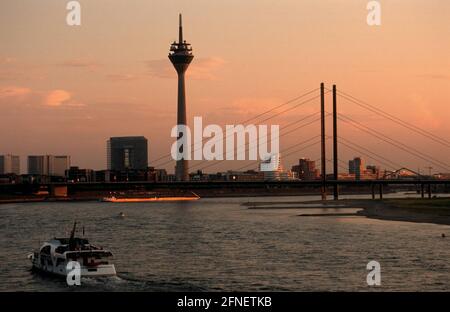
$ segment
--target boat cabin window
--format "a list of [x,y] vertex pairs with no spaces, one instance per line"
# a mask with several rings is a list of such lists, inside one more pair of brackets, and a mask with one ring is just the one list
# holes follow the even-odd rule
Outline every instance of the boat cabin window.
[[50,255],[51,246],[47,245],[48,246],[43,246],[45,247],[41,248],[40,252],[41,254],[45,254]]

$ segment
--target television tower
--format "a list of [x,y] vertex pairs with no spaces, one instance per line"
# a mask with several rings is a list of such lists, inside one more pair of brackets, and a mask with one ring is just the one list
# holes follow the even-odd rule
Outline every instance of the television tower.
[[[169,58],[176,70],[178,75],[178,93],[177,116],[177,126],[187,125],[186,116],[186,106],[185,83],[185,73],[189,65],[194,57],[189,43],[183,40],[182,16],[180,13],[179,18],[179,41],[172,44],[170,48]],[[186,159],[182,159],[177,161],[175,171],[176,181],[189,181],[188,161]],[[186,148],[186,144],[191,144],[185,140],[187,139],[182,137],[184,135],[180,134],[177,140],[178,144],[182,144],[179,148],[179,152],[182,153],[184,148]]]

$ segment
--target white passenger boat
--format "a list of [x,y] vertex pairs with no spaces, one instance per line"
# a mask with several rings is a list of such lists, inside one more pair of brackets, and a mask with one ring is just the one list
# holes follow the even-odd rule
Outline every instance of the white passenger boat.
[[75,237],[76,225],[76,221],[69,238],[54,238],[43,244],[40,249],[29,255],[29,259],[31,260],[33,269],[43,272],[57,275],[66,276],[71,268],[67,269],[67,264],[72,261],[78,261],[81,271],[81,277],[116,276],[115,265],[110,261],[113,256],[111,252],[105,249],[90,244],[88,240],[84,238]]

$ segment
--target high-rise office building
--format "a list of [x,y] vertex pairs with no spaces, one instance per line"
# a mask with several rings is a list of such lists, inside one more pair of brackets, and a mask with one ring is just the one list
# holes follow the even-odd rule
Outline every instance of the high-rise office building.
[[134,136],[130,137],[111,137],[107,142],[107,166],[108,170],[115,170],[119,171],[124,170],[140,170],[147,169],[148,165],[148,142],[146,138],[142,136]]
[[65,176],[65,171],[70,168],[70,156],[63,155],[54,156],[56,155],[33,155],[28,157],[28,174],[36,175],[59,176]]
[[299,164],[292,167],[292,171],[297,173],[299,179],[302,180],[313,180],[317,179],[320,175],[318,169],[316,169],[316,165],[315,161],[313,161],[307,158],[302,158],[300,159],[299,160]]
[[360,180],[361,179],[361,175],[363,175],[365,171],[363,158],[359,157],[354,157],[354,159],[349,161],[349,174],[354,174],[356,180]]
[[[178,75],[178,92],[177,115],[177,124],[180,129],[182,126],[187,125],[186,114],[185,78],[185,73],[189,65],[194,58],[190,44],[183,39],[182,17],[180,13],[179,20],[179,41],[171,44],[169,58],[176,70]],[[185,181],[189,180],[188,163],[187,159],[181,159],[176,162],[175,174],[178,181]],[[181,134],[177,139],[177,144],[178,142],[181,154],[188,143],[185,136],[182,137]]]
[[20,175],[20,158],[19,156],[7,154],[8,155],[0,155],[0,174],[13,174]]
[[264,180],[269,181],[281,181],[292,180],[293,176],[291,171],[285,171],[281,163],[281,153],[273,153],[269,155],[264,159],[260,163],[260,172],[262,172]]
[[280,153],[273,153],[268,156],[263,160],[260,163],[260,171],[265,172],[277,172],[282,170],[281,163],[281,157]]
[[70,156],[57,156],[49,155],[48,157],[47,155],[48,161],[48,166],[49,174],[47,175],[54,176],[65,176],[65,172],[70,168]]
[[28,168],[28,174],[33,175],[48,175],[48,161],[46,160],[46,156],[42,155],[30,155],[32,156],[28,156],[27,162]]

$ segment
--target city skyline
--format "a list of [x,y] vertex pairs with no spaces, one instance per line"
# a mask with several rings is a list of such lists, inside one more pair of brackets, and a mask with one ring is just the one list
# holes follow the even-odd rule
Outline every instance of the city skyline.
[[[170,176],[176,179],[176,173],[167,172],[163,169],[145,165],[147,161],[147,138],[140,136],[132,137],[112,137],[107,142],[107,148],[106,167],[99,170],[90,168],[81,168],[76,164],[71,163],[71,155],[27,155],[26,160],[27,164],[26,169],[21,169],[19,155],[0,155],[0,174],[5,178],[16,180],[15,175],[20,175],[26,180],[27,176],[62,177],[73,182],[70,176],[81,176],[90,178],[80,182],[100,182],[96,179],[105,180],[107,176],[123,175],[128,178],[128,172],[138,181],[142,178],[147,178],[145,173],[155,173],[159,175],[164,171],[166,181],[174,181]],[[292,180],[317,180],[321,179],[320,166],[320,159],[312,160],[306,157],[297,158],[298,163],[292,165],[291,170],[287,169],[290,165],[284,166],[279,153],[259,162],[256,167],[237,170],[230,168],[220,171],[212,171],[194,170],[189,172],[191,178],[200,174],[213,177],[218,174],[229,175],[239,175],[244,177],[250,173],[255,173],[258,179],[287,181]],[[390,170],[374,162],[366,162],[366,158],[359,156],[355,156],[348,160],[348,166],[339,165],[338,179],[347,180],[367,180],[391,178],[396,179],[404,177],[413,178],[431,177],[440,179],[448,177],[449,173],[432,173],[432,167],[425,167],[423,171],[403,167]],[[327,180],[333,180],[332,173],[328,169],[327,174]],[[262,169],[269,164],[275,166],[270,170]],[[328,158],[327,162],[332,162]],[[100,175],[95,178],[96,174]]]
[[[235,123],[266,110],[317,86],[319,82],[336,83],[342,90],[444,137],[450,130],[445,118],[449,112],[448,78],[450,43],[436,39],[448,37],[447,15],[449,4],[444,1],[433,1],[428,8],[420,7],[417,1],[410,1],[407,7],[400,3],[383,4],[383,24],[378,28],[369,28],[365,22],[366,6],[352,0],[344,4],[312,1],[283,1],[270,14],[271,4],[266,1],[239,3],[239,11],[233,10],[237,2],[211,4],[201,1],[196,5],[178,0],[174,6],[158,2],[165,10],[164,17],[152,10],[152,5],[143,2],[132,5],[111,1],[111,6],[118,10],[105,10],[97,3],[83,3],[83,23],[78,30],[64,24],[65,8],[56,1],[45,1],[43,7],[36,3],[28,4],[26,10],[14,2],[2,5],[0,39],[3,44],[0,53],[0,106],[3,112],[0,117],[0,155],[56,154],[71,155],[79,167],[98,169],[105,168],[104,140],[111,136],[144,135],[156,148],[150,151],[149,162],[168,153],[173,139],[169,137],[176,112],[176,75],[167,58],[167,41],[175,39],[174,22],[180,11],[184,13],[190,41],[195,41],[197,57],[187,74],[189,103],[188,124],[197,115],[203,115],[211,124]],[[417,146],[448,164],[449,154],[443,153],[439,145],[430,143],[341,100],[337,103],[345,113],[387,133],[395,132],[398,139]],[[376,140],[342,126],[339,133],[382,154],[387,147]],[[426,162],[390,149],[390,156],[397,162],[405,163],[413,169],[425,168]],[[282,125],[312,113],[318,108],[312,104],[272,122]],[[240,163],[226,162],[208,170],[212,172],[239,167]],[[282,146],[291,146],[301,134],[281,139]],[[316,159],[320,152],[317,146],[307,151],[309,157]],[[354,154],[341,147],[341,159],[350,159]],[[300,155],[293,155],[283,161],[292,165]],[[305,137],[319,129],[315,126],[305,129]],[[19,43],[25,40],[35,47],[32,51]],[[295,50],[295,58],[281,57]],[[331,110],[331,98],[327,95],[326,107]],[[203,9],[201,16],[196,10],[201,4]],[[44,6],[46,18],[39,18]],[[173,172],[173,163],[164,167]],[[212,14],[219,11],[225,12],[219,16]],[[330,145],[326,154],[331,155]]]

